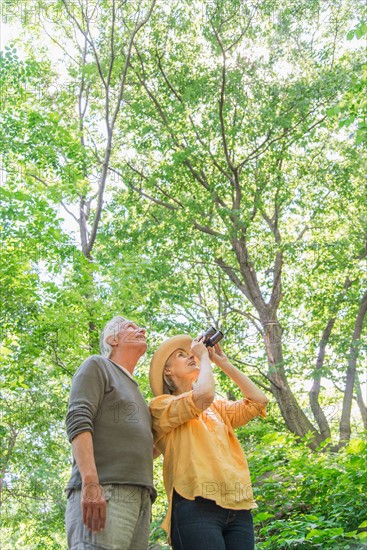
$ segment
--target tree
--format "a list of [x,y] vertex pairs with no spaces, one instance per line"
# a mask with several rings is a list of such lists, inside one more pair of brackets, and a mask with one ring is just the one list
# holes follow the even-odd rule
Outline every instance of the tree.
[[[267,4],[251,8],[240,3],[208,4],[201,19],[191,4],[179,5],[167,16],[159,9],[155,13],[149,40],[145,46],[136,45],[137,58],[130,62],[138,83],[146,96],[136,94],[132,104],[131,131],[135,130],[131,141],[132,159],[112,171],[144,199],[152,201],[150,212],[154,224],[164,216],[162,231],[171,230],[171,239],[177,238],[181,246],[189,240],[194,257],[201,257],[201,250],[211,251],[204,255],[218,266],[251,306],[251,313],[258,321],[268,359],[267,379],[289,429],[300,438],[312,433],[310,444],[314,449],[331,434],[319,405],[317,387],[320,374],[316,367],[314,388],[311,394],[311,405],[318,427],[314,426],[297,401],[289,381],[290,375],[284,358],[282,342],[283,328],[279,319],[284,292],[285,267],[290,269],[299,248],[306,245],[311,239],[331,241],[338,248],[338,229],[333,231],[333,204],[353,195],[356,186],[345,181],[356,168],[355,153],[347,142],[342,153],[348,160],[348,169],[331,159],[331,152],[336,143],[326,120],[325,109],[347,86],[353,69],[337,56],[336,45],[345,33],[346,22],[356,14],[347,4],[330,10],[327,25],[321,30],[319,3],[283,4],[269,13]],[[256,58],[250,49],[261,41],[270,59]],[[284,60],[293,64],[286,78],[277,72]],[[360,250],[365,241],[365,229],[361,224],[355,247]],[[362,328],[365,313],[362,293],[358,325]],[[344,405],[344,417],[350,415],[350,400]],[[319,232],[318,223],[330,225],[326,232]],[[343,289],[336,279],[333,292],[340,293]],[[295,30],[301,13],[303,28]],[[358,209],[362,204],[357,197],[354,208]],[[137,116],[142,130],[136,133]],[[324,44],[314,37],[322,33]],[[346,385],[354,384],[354,374]],[[264,27],[271,30],[264,36]]]
[[[63,547],[63,487],[69,474],[70,454],[63,427],[70,377],[88,353],[98,350],[98,331],[113,312],[121,311],[150,328],[151,349],[169,333],[201,331],[208,323],[224,328],[226,350],[233,361],[274,397],[266,427],[254,424],[239,436],[255,462],[255,478],[273,472],[275,459],[284,476],[288,466],[312,477],[310,495],[292,479],[264,482],[265,501],[272,507],[275,491],[281,494],[274,528],[260,515],[257,523],[262,547],[279,543],[278,532],[287,530],[285,546],[298,528],[306,543],[348,545],[349,537],[364,538],[359,532],[364,508],[359,442],[346,443],[357,431],[354,402],[358,403],[366,427],[366,413],[361,376],[366,347],[362,339],[365,330],[366,192],[364,184],[365,152],[358,137],[363,126],[363,48],[346,49],[345,35],[361,19],[362,3],[345,0],[332,5],[317,1],[249,3],[236,1],[124,2],[14,2],[6,4],[8,20],[21,19],[24,31],[17,50],[10,44],[0,57],[1,119],[0,154],[5,175],[1,192],[2,280],[3,286],[1,359],[2,371],[2,502],[8,547]],[[303,446],[340,452],[320,455],[315,468],[301,463],[309,454]],[[145,396],[149,400],[148,359],[136,371]],[[219,392],[236,397],[236,388],[217,372]],[[322,503],[317,493],[316,469],[324,487],[332,486]],[[162,486],[155,514],[164,511],[165,499]],[[355,532],[343,538],[340,521]],[[314,505],[318,511],[316,520],[304,516]],[[307,532],[315,520],[324,533]],[[334,498],[334,488],[345,489],[345,498]],[[289,493],[294,500],[292,511],[286,511]],[[161,541],[161,533],[155,527],[151,539]],[[295,437],[283,433],[283,420]],[[355,483],[358,503],[348,484]],[[352,468],[354,478],[343,467]]]

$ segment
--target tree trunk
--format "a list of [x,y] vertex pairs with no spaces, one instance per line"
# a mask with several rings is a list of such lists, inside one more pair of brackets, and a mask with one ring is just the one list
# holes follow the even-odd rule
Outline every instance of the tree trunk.
[[315,419],[319,427],[321,435],[324,440],[331,437],[330,428],[326,417],[319,403],[319,398],[321,383],[321,372],[324,361],[326,348],[332,329],[335,323],[335,317],[328,320],[328,322],[323,332],[319,347],[319,351],[316,363],[312,387],[309,394],[310,405]]
[[356,367],[358,352],[358,346],[362,331],[364,319],[367,311],[367,291],[366,291],[361,301],[356,320],[349,355],[348,366],[347,370],[342,412],[340,423],[340,428],[339,447],[344,445],[349,441],[351,433],[351,425],[350,420],[354,387],[355,383]]
[[3,487],[5,482],[4,478],[7,471],[8,466],[11,459],[11,455],[15,446],[17,438],[19,432],[13,427],[15,426],[10,426],[11,434],[8,439],[8,442],[6,450],[4,448],[4,454],[1,467],[0,474],[0,509],[2,504],[3,499],[2,495],[3,491]]
[[367,408],[365,404],[361,389],[360,382],[358,377],[358,373],[356,372],[355,384],[356,390],[357,403],[360,410],[361,415],[363,423],[364,429],[367,430]]
[[320,435],[299,405],[294,395],[289,386],[284,369],[284,364],[282,352],[282,343],[281,341],[282,329],[277,319],[267,320],[262,321],[264,332],[264,338],[269,367],[268,375],[273,385],[273,393],[276,399],[285,422],[289,430],[299,438],[303,438],[306,434],[311,433],[313,437],[308,443],[309,447],[314,450],[320,445],[324,438]]

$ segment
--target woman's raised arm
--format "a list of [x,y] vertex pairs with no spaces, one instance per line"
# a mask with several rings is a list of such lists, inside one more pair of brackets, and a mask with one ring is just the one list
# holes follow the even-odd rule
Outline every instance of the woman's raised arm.
[[208,352],[208,350],[202,342],[203,338],[204,337],[200,336],[193,340],[191,347],[191,350],[195,357],[198,358],[200,366],[200,372],[196,383],[194,386],[192,398],[193,397],[194,404],[203,411],[210,406],[214,399],[215,393],[215,387],[213,374]]
[[261,389],[257,387],[255,383],[250,380],[251,379],[233,365],[230,362],[219,344],[215,344],[214,348],[208,348],[209,356],[210,360],[214,363],[237,384],[245,397],[261,404],[268,404],[268,399]]

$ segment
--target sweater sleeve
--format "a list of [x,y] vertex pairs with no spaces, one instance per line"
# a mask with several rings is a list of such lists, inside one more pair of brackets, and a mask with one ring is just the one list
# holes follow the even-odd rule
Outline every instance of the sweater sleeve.
[[75,374],[72,381],[69,404],[66,419],[66,429],[69,441],[72,442],[73,438],[80,433],[89,431],[93,433],[94,430],[93,423],[98,414],[102,414],[101,407],[104,396],[107,380],[106,374],[104,370],[92,355],[79,368]]

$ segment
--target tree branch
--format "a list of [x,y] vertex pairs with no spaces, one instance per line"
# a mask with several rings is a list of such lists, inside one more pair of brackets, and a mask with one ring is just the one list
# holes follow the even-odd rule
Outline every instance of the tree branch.
[[[77,223],[79,224],[79,220],[66,206],[62,200],[60,200],[60,203],[68,214],[72,216]],[[44,185],[48,188],[50,188],[50,185],[44,180],[35,174],[30,174],[31,178],[32,177]]]
[[[234,360],[233,361],[239,364],[247,366],[250,366],[258,370],[259,373],[266,379],[270,382],[271,386],[273,386],[279,390],[281,389],[275,382],[268,377],[268,375],[261,371],[261,370],[257,365],[244,362],[240,360],[236,359],[230,359],[230,361]],[[273,390],[269,388],[269,392],[273,392]]]
[[206,225],[199,224],[196,220],[192,219],[192,221],[194,228],[200,231],[215,237],[223,239],[226,239],[226,235],[214,230],[213,229]]
[[234,271],[232,267],[225,263],[225,261],[220,257],[215,258],[215,262],[227,275],[230,279],[235,285],[245,296],[252,304],[253,301],[246,284],[241,281]]
[[[136,192],[141,196],[148,199],[153,202],[170,210],[173,211],[177,210],[177,207],[149,195],[141,189],[137,188],[134,184],[127,180],[127,184],[132,190]],[[145,179],[148,179],[144,174],[137,169],[133,167],[127,162],[127,166],[141,177]],[[122,178],[122,174],[114,168],[110,167],[109,166],[109,170],[117,174]]]
[[112,72],[115,59],[114,41],[115,23],[116,13],[115,0],[112,0],[112,19],[111,26],[110,47],[110,60],[108,73],[107,78],[107,89],[109,89],[110,85]]
[[[140,30],[148,21],[156,4],[156,0],[152,0],[150,7],[145,18],[141,21],[136,23],[130,37],[120,82],[118,96],[110,125],[107,119],[107,141],[101,177],[98,191],[97,204],[94,220],[88,243],[87,254],[89,257],[94,244],[102,212],[103,198],[109,166],[112,148],[113,131],[121,105],[122,98],[125,86],[128,68],[130,64],[132,49],[136,35]],[[108,88],[106,88],[106,117],[109,109],[108,100]]]
[[248,319],[255,327],[259,333],[263,336],[264,336],[263,330],[262,330],[260,325],[258,325],[256,321],[261,322],[258,318],[247,312],[242,311],[237,308],[230,307],[230,311],[237,313],[242,316]]
[[84,30],[77,19],[69,8],[66,0],[62,0],[63,4],[68,15],[75,24],[80,32],[85,38],[90,46],[91,46],[96,63],[99,75],[105,89],[106,89],[106,83],[101,66],[98,54],[97,53],[94,42],[91,36],[90,30],[89,21],[87,14],[85,14],[82,6],[81,5],[82,19],[86,24],[86,30]]
[[[186,150],[185,145],[179,142],[179,141],[172,129],[170,124],[160,103],[157,98],[150,89],[142,75],[140,75],[135,69],[134,71],[139,81],[154,104],[159,114],[163,124],[174,143],[177,149],[184,151]],[[223,208],[227,208],[225,202],[215,193],[211,190],[203,171],[199,172],[192,164],[190,160],[186,158],[183,160],[183,164],[187,167],[194,178],[203,188],[213,195],[216,203],[220,204]],[[141,55],[140,60],[142,67]]]
[[[267,135],[265,139],[237,166],[237,169],[240,171],[245,164],[249,161],[259,157],[262,154],[274,143],[282,139],[298,127],[301,123],[305,121],[309,115],[313,113],[317,109],[315,108],[310,111],[295,124],[291,127],[284,129],[280,136],[278,136],[270,140],[270,137],[272,133],[272,129],[269,130]],[[304,135],[308,133],[315,127],[320,124],[326,119],[326,115],[318,120],[309,127],[308,127],[304,133]]]
[[225,156],[228,165],[230,169],[234,174],[236,171],[229,154],[226,134],[226,130],[225,126],[223,108],[224,110],[224,101],[226,81],[226,55],[220,36],[211,20],[211,26],[216,38],[222,54],[222,73],[220,93],[219,108],[219,116],[221,128],[222,143]]

